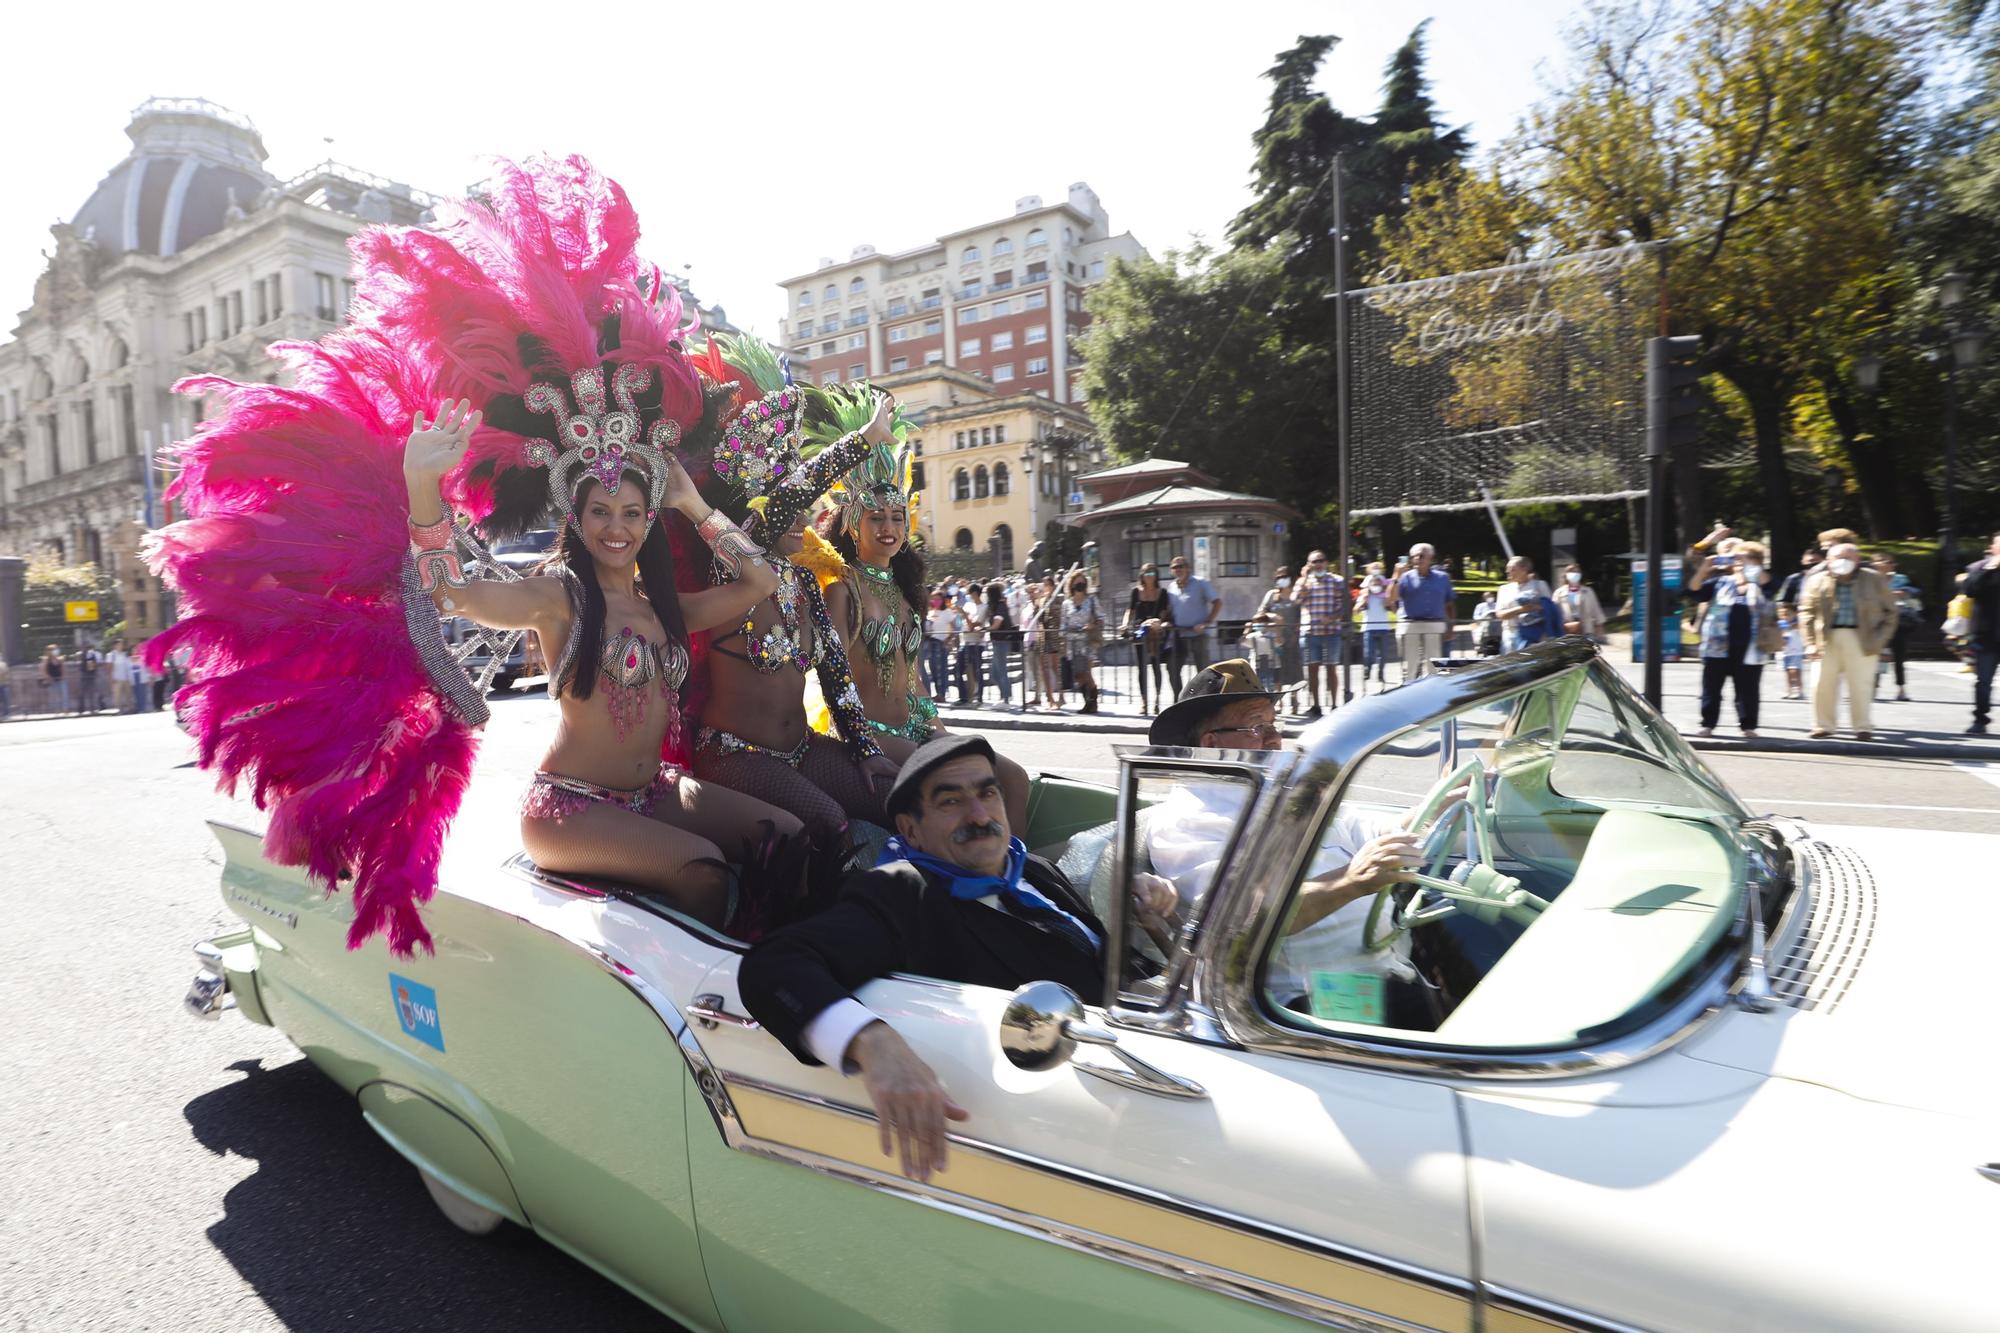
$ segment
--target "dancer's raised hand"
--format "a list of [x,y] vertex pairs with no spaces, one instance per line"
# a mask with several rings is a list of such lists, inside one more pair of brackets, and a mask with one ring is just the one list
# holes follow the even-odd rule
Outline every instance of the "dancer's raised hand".
[[483,418],[483,413],[473,408],[469,398],[446,402],[429,425],[421,409],[415,414],[412,431],[406,443],[404,466],[406,474],[436,477],[449,473],[462,460],[471,435]]
[[888,444],[894,441],[892,422],[895,405],[894,397],[877,388],[874,392],[874,412],[869,423],[863,430],[864,438],[871,443]]

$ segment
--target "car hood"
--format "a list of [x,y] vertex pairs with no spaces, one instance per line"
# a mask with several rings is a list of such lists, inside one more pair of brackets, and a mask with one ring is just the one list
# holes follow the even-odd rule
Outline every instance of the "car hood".
[[1692,1058],[1836,1090],[1871,1101],[1984,1119],[1995,1126],[1995,1155],[2000,1158],[2000,1063],[1990,1058],[1993,996],[1986,951],[2000,934],[2000,899],[1992,885],[1997,839],[1984,835],[1881,829],[1822,830],[1799,851],[1815,867],[1815,918],[1809,922],[1811,980],[1801,987],[1790,962],[1802,955],[1782,939],[1772,956],[1773,974],[1788,1001],[1761,1015],[1732,1009],[1682,1049]]

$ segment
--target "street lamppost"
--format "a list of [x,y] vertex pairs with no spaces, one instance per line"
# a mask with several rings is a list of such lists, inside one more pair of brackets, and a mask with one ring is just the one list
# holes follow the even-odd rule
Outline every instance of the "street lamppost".
[[[1954,270],[1939,277],[1938,303],[1943,323],[1924,330],[1921,336],[1926,355],[1943,360],[1945,376],[1945,396],[1943,420],[1944,464],[1944,511],[1939,550],[1940,605],[1954,594],[1957,573],[1956,544],[1958,536],[1957,435],[1957,373],[1978,365],[1987,332],[1975,319],[1957,313],[1967,294],[1967,278]],[[1859,387],[1870,395],[1879,391],[1883,359],[1871,348],[1855,359],[1854,372]]]
[[1067,515],[1073,479],[1088,467],[1093,469],[1103,461],[1103,447],[1098,441],[1059,427],[1025,444],[1020,458],[1023,472],[1032,486],[1038,471],[1042,479],[1040,491],[1031,491],[1031,522],[1035,510],[1034,497],[1039,494],[1052,494],[1056,501],[1056,515],[1044,528],[1054,564],[1062,564],[1070,545],[1063,520]]

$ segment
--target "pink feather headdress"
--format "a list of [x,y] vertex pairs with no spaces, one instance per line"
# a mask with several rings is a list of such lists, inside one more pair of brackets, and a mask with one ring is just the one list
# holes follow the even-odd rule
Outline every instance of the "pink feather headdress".
[[[274,346],[295,380],[290,388],[195,377],[176,386],[180,392],[223,395],[226,408],[178,448],[181,473],[171,490],[189,518],[149,537],[147,562],[179,594],[181,620],[146,646],[153,666],[186,648],[192,682],[176,696],[201,757],[227,791],[248,779],[253,800],[270,813],[266,853],[330,886],[352,878],[356,907],[349,947],[384,932],[395,955],[432,947],[418,907],[434,894],[443,839],[465,791],[476,750],[476,733],[439,692],[406,628],[401,573],[409,542],[402,452],[415,412],[461,396],[488,409],[446,496],[492,531],[534,526],[554,509],[545,470],[531,466],[527,446],[555,424],[520,404],[535,383],[567,384],[575,370],[633,364],[647,369],[644,420],[689,429],[703,417],[702,384],[682,345],[691,331],[676,291],[636,261],[637,219],[623,191],[579,157],[502,166],[488,192],[462,203],[434,229],[374,228],[355,237],[357,295],[351,324],[318,343]],[[693,533],[668,529],[678,555],[693,548]]]

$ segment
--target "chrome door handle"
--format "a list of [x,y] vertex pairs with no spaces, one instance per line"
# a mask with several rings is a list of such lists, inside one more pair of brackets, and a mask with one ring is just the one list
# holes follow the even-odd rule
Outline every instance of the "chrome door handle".
[[1202,1085],[1190,1079],[1169,1073],[1122,1048],[1116,1033],[1073,1019],[1063,1023],[1063,1034],[1074,1042],[1107,1048],[1126,1068],[1121,1069],[1081,1062],[1072,1062],[1075,1068],[1109,1082],[1135,1090],[1189,1100],[1207,1099],[1208,1095]]
[[720,1025],[727,1025],[749,1030],[757,1030],[761,1025],[752,1018],[732,1013],[726,1009],[726,1000],[722,995],[715,993],[705,993],[694,996],[685,1013],[704,1029],[712,1029]]

